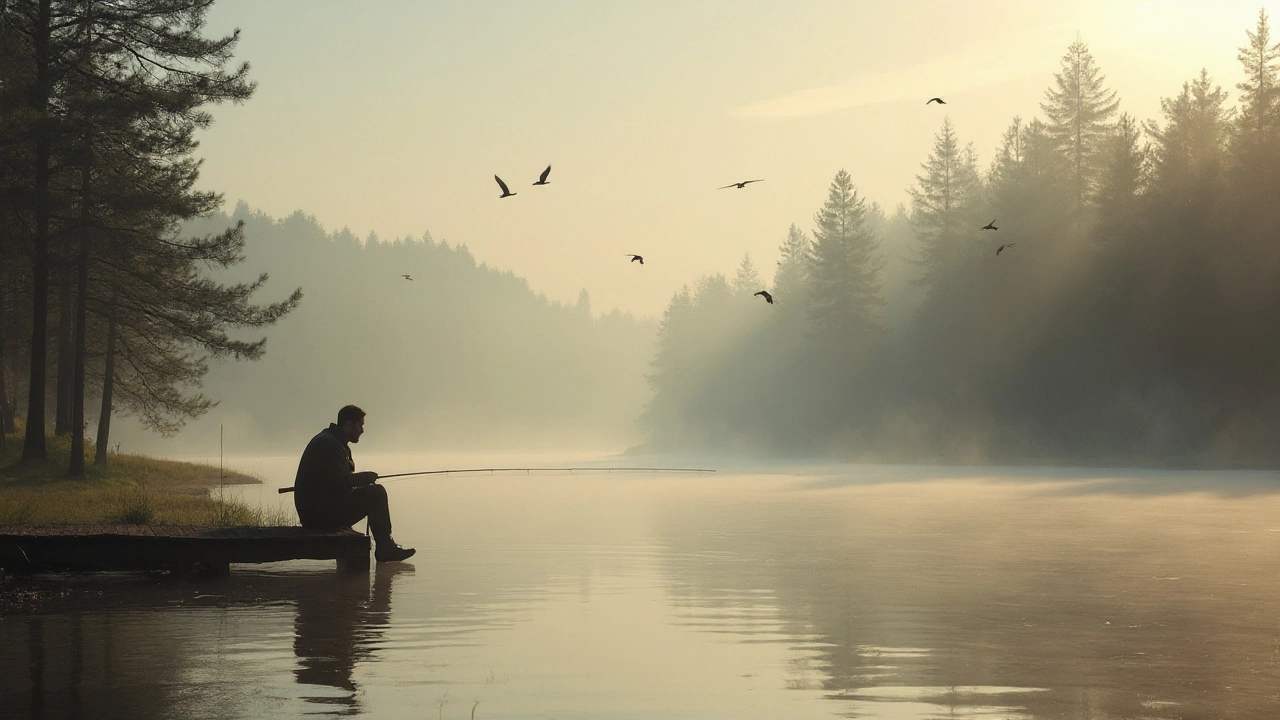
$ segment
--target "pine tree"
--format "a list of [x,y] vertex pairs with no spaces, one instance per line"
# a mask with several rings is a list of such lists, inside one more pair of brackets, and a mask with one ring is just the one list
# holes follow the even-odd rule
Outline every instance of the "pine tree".
[[1021,116],[1015,116],[1010,125],[1002,135],[1000,145],[992,164],[990,175],[991,182],[995,182],[1008,178],[1016,177],[1016,173],[1022,166],[1025,154],[1024,145],[1024,125]]
[[779,246],[779,259],[772,283],[774,295],[787,299],[786,307],[791,308],[803,308],[803,294],[808,281],[813,249],[812,242],[806,233],[793,223],[789,228],[787,237]]
[[1151,211],[1148,221],[1154,229],[1140,259],[1144,275],[1158,280],[1144,315],[1136,319],[1154,345],[1164,350],[1153,369],[1177,377],[1184,392],[1199,394],[1219,380],[1229,333],[1223,333],[1233,315],[1222,306],[1223,292],[1218,277],[1224,263],[1234,260],[1222,249],[1234,244],[1232,236],[1221,231],[1227,221],[1225,154],[1231,117],[1224,90],[1215,86],[1203,69],[1195,80],[1184,83],[1178,96],[1160,101],[1165,123],[1148,122],[1145,129],[1152,138]]
[[1118,245],[1132,240],[1135,220],[1139,213],[1138,201],[1145,184],[1146,153],[1139,143],[1142,137],[1142,128],[1132,116],[1126,113],[1120,116],[1110,137],[1103,149],[1097,197],[1099,223],[1095,232],[1096,248],[1111,259],[1107,262],[1114,262],[1114,252],[1118,250]]
[[1101,73],[1087,47],[1081,40],[1075,40],[1061,60],[1061,72],[1055,74],[1055,86],[1048,89],[1041,107],[1049,119],[1049,131],[1068,161],[1075,209],[1078,213],[1092,200],[1097,169],[1097,159],[1110,127],[1110,121],[1116,112],[1119,104],[1115,92],[1104,87],[1105,76]]
[[1239,49],[1238,58],[1245,73],[1245,80],[1236,86],[1240,91],[1240,109],[1234,128],[1233,145],[1237,162],[1256,170],[1262,162],[1275,163],[1280,145],[1280,43],[1271,44],[1268,17],[1265,9],[1260,9],[1255,31],[1247,31],[1248,45]]
[[[199,164],[194,158],[194,132],[210,125],[211,117],[202,106],[223,101],[241,102],[253,94],[246,65],[227,71],[238,34],[208,40],[200,34],[209,3],[204,0],[133,0],[108,4],[93,0],[72,4],[64,21],[78,26],[76,41],[68,51],[69,79],[63,92],[68,134],[76,139],[68,154],[79,173],[76,187],[78,258],[71,475],[83,474],[83,431],[89,297],[119,296],[120,287],[130,286],[117,276],[90,288],[91,271],[98,281],[111,274],[98,257],[133,255],[154,274],[165,291],[150,298],[152,304],[165,304],[169,321],[154,326],[161,334],[148,338],[154,348],[183,353],[193,343],[214,356],[259,357],[262,342],[232,341],[222,329],[229,326],[263,327],[295,307],[300,294],[269,307],[252,306],[247,299],[264,282],[226,286],[201,278],[193,263],[224,267],[239,261],[244,240],[234,231],[187,243],[176,237],[176,223],[212,212],[221,202],[220,195],[195,190]],[[190,376],[168,374],[171,384],[149,383],[155,393],[171,397],[163,406],[177,410],[178,423],[209,408],[201,397],[188,402],[175,387],[203,376],[203,359],[165,363],[168,369],[186,368]],[[126,299],[137,302],[141,295],[130,291]],[[114,306],[97,316],[118,313]]]
[[883,263],[877,254],[878,240],[866,225],[867,208],[865,200],[859,196],[848,173],[840,169],[829,187],[828,199],[814,217],[815,222],[809,299],[810,333],[824,345],[841,353],[863,347],[881,338],[885,330],[881,314],[883,303],[878,276]]
[[961,148],[958,138],[949,119],[945,119],[942,127],[936,136],[932,153],[922,165],[923,173],[916,176],[916,182],[909,191],[912,202],[911,221],[920,246],[921,282],[931,287],[938,286],[956,273],[973,251],[979,230],[977,210],[981,199],[982,187],[973,155]]
[[673,295],[658,327],[655,355],[646,378],[652,390],[652,397],[641,418],[653,438],[660,441],[680,436],[683,399],[688,391],[693,337],[690,327],[695,303],[690,289],[687,285]]
[[1123,113],[1117,121],[1110,137],[1104,146],[1098,197],[1104,220],[1121,218],[1135,213],[1133,205],[1143,186],[1146,155],[1139,143],[1142,137],[1142,128],[1133,116]]
[[749,296],[762,288],[760,277],[751,260],[749,253],[745,253],[739,265],[732,285],[735,295],[742,296]]
[[20,95],[24,100],[22,128],[25,132],[24,142],[30,155],[30,194],[33,231],[31,264],[32,284],[32,312],[26,428],[22,457],[24,461],[47,459],[45,435],[47,375],[47,347],[50,225],[51,215],[51,179],[54,148],[58,132],[56,110],[54,103],[59,71],[58,64],[60,49],[54,22],[53,0],[36,0],[4,8],[5,24],[21,28],[18,33],[27,36],[24,61],[30,69],[24,75],[28,85]]
[[[109,421],[112,392],[163,412],[142,412],[162,431],[207,409],[212,401],[179,390],[199,383],[207,358],[226,356],[249,359],[261,356],[263,342],[231,338],[228,329],[269,325],[298,304],[299,291],[280,303],[257,306],[248,300],[266,279],[226,286],[203,277],[206,269],[221,269],[242,260],[244,243],[239,228],[192,239],[180,237],[179,225],[218,208],[222,196],[195,188],[200,162],[195,156],[195,133],[212,122],[206,104],[247,99],[253,93],[246,66],[228,67],[239,33],[211,39],[201,37],[210,0],[8,0],[0,5],[0,64],[5,82],[0,93],[21,101],[0,107],[0,197],[17,200],[0,215],[0,242],[11,242],[7,228],[30,226],[30,265],[31,331],[25,459],[44,458],[47,306],[51,274],[58,273],[61,320],[59,324],[58,425],[72,432],[71,475],[82,475],[86,389],[91,357],[102,357],[104,335],[111,338],[104,360],[121,376],[104,378],[103,421]],[[9,212],[21,215],[31,213],[8,225]]]
[[[1092,229],[1092,244],[1095,254],[1091,285],[1098,290],[1095,307],[1114,307],[1128,302],[1136,285],[1133,279],[1142,272],[1144,246],[1149,234],[1144,219],[1147,208],[1143,201],[1149,179],[1148,153],[1140,143],[1143,136],[1142,125],[1132,116],[1126,113],[1121,115],[1103,150],[1097,196],[1097,222]],[[1101,338],[1110,330],[1117,331],[1108,345],[1114,352],[1124,345],[1133,345],[1135,338],[1127,325],[1128,318],[1103,309],[1097,316],[1098,332],[1094,334]]]
[[1163,127],[1153,121],[1146,123],[1146,130],[1154,139],[1151,155],[1157,187],[1180,196],[1179,200],[1190,201],[1193,194],[1200,195],[1212,191],[1222,178],[1225,151],[1231,120],[1231,111],[1226,105],[1227,95],[1220,87],[1214,86],[1205,69],[1197,79],[1183,84],[1181,93],[1174,98],[1162,98],[1161,107],[1167,124]]
[[0,77],[4,82],[0,84],[0,256],[4,261],[0,263],[0,448],[4,445],[8,435],[14,431],[15,403],[10,401],[10,393],[17,391],[9,386],[8,375],[13,370],[8,354],[19,336],[24,335],[16,309],[18,290],[22,277],[31,264],[22,236],[20,215],[26,204],[21,200],[25,189],[19,181],[22,156],[18,130],[21,125],[18,111],[22,104],[19,98],[20,90],[29,83],[19,75],[23,68],[20,36],[14,27],[9,13],[4,8],[0,10]]

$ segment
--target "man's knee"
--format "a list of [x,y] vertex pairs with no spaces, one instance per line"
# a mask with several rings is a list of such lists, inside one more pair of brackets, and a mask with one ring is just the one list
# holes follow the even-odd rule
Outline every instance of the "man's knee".
[[373,484],[356,489],[354,492],[366,503],[371,504],[386,504],[388,496],[384,486],[377,484]]

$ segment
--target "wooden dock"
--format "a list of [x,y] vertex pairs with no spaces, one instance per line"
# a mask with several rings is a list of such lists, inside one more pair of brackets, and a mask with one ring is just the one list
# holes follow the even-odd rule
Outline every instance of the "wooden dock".
[[226,573],[231,563],[260,563],[299,559],[334,559],[341,569],[368,570],[371,541],[366,535],[350,530],[323,531],[292,527],[204,527],[148,525],[77,525],[73,526],[0,526],[0,568],[10,572],[121,570],[163,570],[204,573]]

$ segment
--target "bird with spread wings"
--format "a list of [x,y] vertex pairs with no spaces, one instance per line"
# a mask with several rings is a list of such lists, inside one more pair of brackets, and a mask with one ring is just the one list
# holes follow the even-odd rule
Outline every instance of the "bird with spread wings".
[[747,184],[764,181],[761,179],[755,179],[740,182],[732,183],[728,185],[717,188],[718,189],[736,188],[740,189],[744,188]]

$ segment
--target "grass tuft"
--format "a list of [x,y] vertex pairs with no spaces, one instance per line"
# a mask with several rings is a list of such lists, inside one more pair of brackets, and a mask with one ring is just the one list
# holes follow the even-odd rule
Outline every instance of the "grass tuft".
[[128,488],[123,492],[120,502],[120,511],[116,521],[122,524],[139,525],[153,523],[156,517],[156,512],[151,496],[146,487],[145,483],[140,483]]

